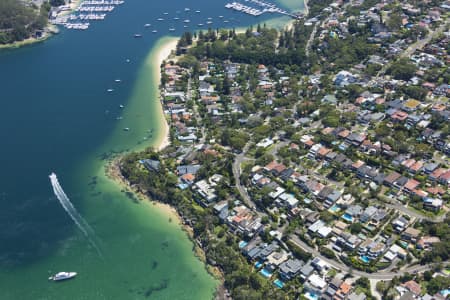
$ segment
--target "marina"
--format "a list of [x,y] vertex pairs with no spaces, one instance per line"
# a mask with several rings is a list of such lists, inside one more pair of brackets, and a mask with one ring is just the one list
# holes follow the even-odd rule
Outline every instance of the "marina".
[[108,12],[112,12],[116,6],[124,3],[123,0],[87,0],[82,2],[78,8],[76,8],[74,12],[68,15],[61,15],[60,13],[66,10],[57,11],[51,14],[50,22],[55,25],[61,25],[68,29],[83,30],[88,29],[91,24],[90,22],[79,22],[82,21],[97,21],[104,20]]
[[236,2],[227,3],[224,7],[230,9],[250,15],[255,16],[259,16],[265,13],[278,13],[284,15],[289,16],[295,19],[301,19],[303,16],[303,14],[290,13],[287,11],[280,8],[275,4],[269,2],[257,0],[244,0],[254,5],[255,7]]

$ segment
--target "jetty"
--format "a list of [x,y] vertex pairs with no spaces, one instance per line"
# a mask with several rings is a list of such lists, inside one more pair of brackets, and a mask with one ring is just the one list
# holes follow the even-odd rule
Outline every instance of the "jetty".
[[303,18],[303,14],[299,13],[299,14],[289,12],[277,6],[276,4],[265,1],[257,0],[244,0],[249,4],[243,4],[239,2],[230,2],[225,5],[226,8],[230,9],[250,15],[255,16],[259,16],[265,13],[276,13],[288,16],[295,19],[299,19]]
[[68,29],[83,30],[88,29],[91,23],[86,21],[100,21],[105,19],[108,12],[112,12],[115,8],[115,7],[124,3],[124,0],[85,0],[71,14],[67,15],[60,15],[58,10],[57,12],[51,14],[50,23],[57,25],[61,25]]

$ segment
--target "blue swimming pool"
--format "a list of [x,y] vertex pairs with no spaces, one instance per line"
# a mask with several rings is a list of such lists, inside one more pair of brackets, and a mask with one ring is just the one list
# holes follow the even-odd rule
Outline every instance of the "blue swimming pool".
[[279,288],[283,288],[284,286],[284,282],[279,279],[276,279],[274,282],[275,285]]
[[263,263],[264,262],[258,261],[254,264],[254,265],[256,269],[258,269],[262,267]]
[[328,209],[329,211],[335,213],[335,212],[339,212],[340,211],[340,207],[338,205],[334,205]]
[[272,275],[273,274],[264,268],[259,272],[265,277],[268,278],[270,278]]
[[404,241],[401,241],[399,242],[402,247],[402,248],[406,249],[408,247],[408,243]]
[[240,249],[245,247],[248,243],[249,242],[244,241],[240,241],[239,243],[239,247]]
[[450,295],[450,289],[444,289],[446,290],[441,290],[440,293],[442,295],[445,297],[447,297],[447,295]]
[[346,213],[341,217],[345,220],[351,222],[353,222],[353,217],[350,215]]
[[316,294],[311,292],[308,292],[304,294],[305,297],[310,300],[318,300],[319,298],[320,297]]
[[360,256],[360,259],[365,263],[369,263],[370,261],[370,259],[366,256]]

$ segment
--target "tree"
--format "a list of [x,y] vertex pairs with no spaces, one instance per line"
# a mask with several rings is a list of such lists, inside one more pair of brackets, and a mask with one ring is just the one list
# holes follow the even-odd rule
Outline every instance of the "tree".
[[355,283],[356,285],[365,289],[369,291],[370,291],[370,282],[368,278],[366,277],[361,277],[355,281]]
[[384,281],[378,281],[376,284],[376,290],[382,295],[384,295],[387,291],[389,288],[389,284],[388,284]]
[[436,276],[429,281],[427,285],[427,290],[429,294],[433,295],[439,291],[448,288],[450,285],[450,278],[445,277],[441,276]]
[[349,227],[351,233],[353,234],[357,234],[361,232],[362,230],[362,225],[359,223],[352,223]]
[[414,75],[416,71],[416,66],[407,59],[405,58],[401,58],[392,64],[388,71],[390,73],[389,74],[393,75],[395,79],[404,80],[408,81],[407,80],[411,79]]
[[24,1],[8,0],[0,0],[0,44],[5,44],[23,40],[24,39],[29,37],[38,30],[42,30],[47,24],[47,17],[50,5],[43,3],[40,10],[34,9],[30,6],[26,5]]

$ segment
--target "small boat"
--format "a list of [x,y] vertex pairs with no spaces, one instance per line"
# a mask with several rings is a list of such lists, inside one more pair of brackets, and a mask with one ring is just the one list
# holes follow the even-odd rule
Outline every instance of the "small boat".
[[194,11],[197,13],[198,13],[202,12],[199,10]]
[[148,23],[143,26],[145,27],[150,27],[152,25]]
[[190,11],[190,8],[185,8],[184,11],[186,12]]
[[157,30],[153,30],[152,33],[157,33]]
[[224,20],[224,23],[228,23],[229,21],[228,20]]
[[212,18],[210,17],[206,18],[209,20],[212,20]]
[[166,15],[170,14],[167,12],[162,13],[165,15]]
[[140,34],[134,34],[134,37],[136,38],[140,38],[143,36]]
[[124,105],[121,104],[120,103],[119,108],[124,108]]
[[126,59],[126,62],[129,63],[130,61],[130,59]]
[[181,18],[177,17],[172,18],[175,20],[179,20]]
[[174,30],[175,32],[175,28],[169,28],[169,31],[173,32]]
[[126,127],[122,129],[125,131],[129,131],[131,129],[127,127]]
[[115,79],[115,82],[119,83],[120,81],[121,83],[121,79]]
[[219,18],[223,18],[222,14],[221,16],[220,14]]
[[75,272],[60,272],[54,275],[49,277],[48,279],[51,280],[56,281],[60,281],[69,279],[73,278],[78,274]]
[[207,21],[206,24],[209,24],[207,25],[214,23],[211,21]]
[[182,22],[186,23],[189,23],[190,21],[191,20],[187,19]]
[[182,26],[185,28],[188,28],[188,26],[186,25]]
[[107,92],[113,92],[115,90],[113,89],[107,89]]
[[200,27],[204,25],[203,23],[199,23],[198,26]]
[[165,19],[161,18],[156,19],[159,21],[163,21]]

